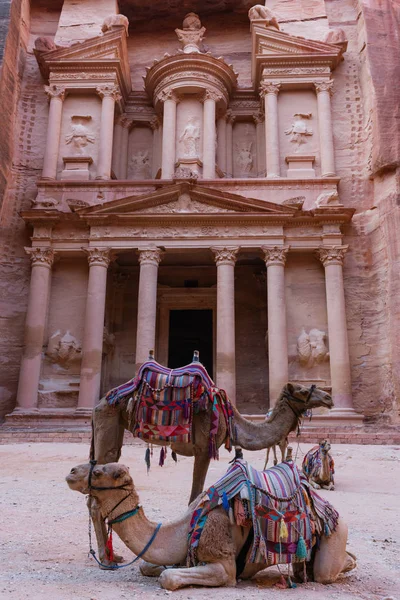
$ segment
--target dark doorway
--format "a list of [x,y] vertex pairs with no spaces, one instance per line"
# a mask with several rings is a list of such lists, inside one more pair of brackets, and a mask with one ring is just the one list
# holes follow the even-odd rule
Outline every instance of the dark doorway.
[[194,350],[198,350],[200,354],[200,361],[206,368],[211,377],[213,377],[213,327],[212,318],[213,314],[212,310],[170,310],[169,337],[168,366],[172,369],[183,366],[191,362]]

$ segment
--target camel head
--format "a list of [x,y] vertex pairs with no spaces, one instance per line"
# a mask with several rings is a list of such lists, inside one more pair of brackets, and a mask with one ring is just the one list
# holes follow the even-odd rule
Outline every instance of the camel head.
[[122,487],[127,491],[131,490],[134,491],[134,487],[132,479],[129,473],[128,467],[117,463],[110,463],[103,465],[95,465],[92,472],[91,481],[91,489],[89,490],[89,475],[91,466],[90,463],[81,464],[71,469],[70,473],[66,476],[66,482],[72,490],[80,492],[84,494],[90,494],[94,496],[99,496],[107,491],[109,492],[113,489],[119,489]]
[[325,407],[330,409],[333,407],[333,403],[331,395],[316,386],[310,395],[311,388],[297,383],[287,383],[283,388],[281,396],[285,398],[295,412],[301,415],[307,410],[321,407]]
[[320,449],[324,455],[328,454],[331,448],[330,442],[327,438],[319,443]]

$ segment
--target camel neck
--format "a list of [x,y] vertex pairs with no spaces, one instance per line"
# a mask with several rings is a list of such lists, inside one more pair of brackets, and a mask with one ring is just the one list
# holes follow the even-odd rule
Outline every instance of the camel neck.
[[293,430],[295,429],[298,421],[292,409],[284,404],[279,412],[271,422],[265,420],[261,423],[254,423],[246,419],[234,408],[236,431],[236,444],[247,450],[260,450],[277,444]]

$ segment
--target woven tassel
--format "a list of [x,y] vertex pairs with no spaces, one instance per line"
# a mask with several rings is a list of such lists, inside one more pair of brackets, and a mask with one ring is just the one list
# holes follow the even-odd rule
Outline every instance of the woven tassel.
[[331,533],[329,528],[326,522],[324,525],[324,533],[326,537],[329,537]]
[[105,548],[107,559],[112,562],[113,562],[114,558],[113,546],[112,539],[112,527],[109,527],[108,537]]
[[279,538],[282,540],[287,540],[288,536],[288,531],[287,526],[283,518],[281,518],[280,521],[279,534]]
[[235,525],[236,524],[235,519],[234,512],[232,507],[231,505],[228,512],[229,520],[231,525]]
[[148,447],[145,452],[145,462],[147,466],[147,473],[149,472],[151,464],[150,453],[150,448]]
[[160,452],[159,465],[160,466],[162,467],[164,464],[165,456],[165,452],[164,447],[162,447]]
[[307,550],[305,542],[303,536],[300,536],[297,546],[296,553],[296,557],[301,560],[306,560],[307,556]]
[[174,462],[177,463],[177,455],[175,451],[172,451],[171,456]]

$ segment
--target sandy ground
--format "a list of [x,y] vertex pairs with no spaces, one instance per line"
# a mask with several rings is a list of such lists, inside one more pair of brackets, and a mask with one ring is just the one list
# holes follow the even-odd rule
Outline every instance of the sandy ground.
[[[88,520],[84,496],[69,490],[63,479],[72,467],[87,460],[88,447],[78,444],[18,444],[0,446],[1,467],[0,494],[0,598],[15,600],[28,599],[63,600],[116,600],[128,598],[160,598],[172,594],[161,589],[157,579],[142,577],[136,565],[115,572],[101,571],[88,556]],[[350,529],[348,547],[358,558],[358,567],[334,584],[326,586],[310,583],[291,589],[282,590],[275,588],[276,574],[270,569],[251,582],[239,582],[236,588],[221,588],[215,589],[189,588],[172,593],[176,600],[202,600],[209,598],[233,600],[265,598],[303,600],[400,599],[400,468],[400,446],[379,446],[333,445],[332,451],[336,464],[336,491],[324,493],[347,521]],[[150,473],[146,474],[144,462],[144,445],[139,444],[124,448],[121,462],[129,466],[147,514],[153,520],[172,519],[184,510],[190,488],[192,459],[180,458],[176,466],[169,456],[163,469],[157,465],[155,455]],[[220,462],[212,462],[207,481],[209,485],[226,470],[230,456],[224,449]],[[245,453],[255,467],[263,468],[264,452]],[[129,561],[132,555],[118,539],[113,546]],[[304,444],[298,448],[297,461],[299,465],[309,446]]]

